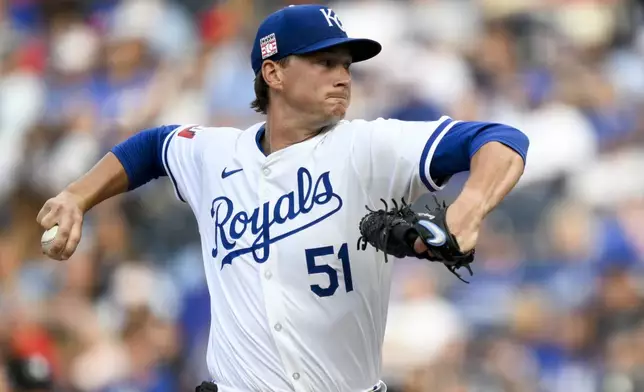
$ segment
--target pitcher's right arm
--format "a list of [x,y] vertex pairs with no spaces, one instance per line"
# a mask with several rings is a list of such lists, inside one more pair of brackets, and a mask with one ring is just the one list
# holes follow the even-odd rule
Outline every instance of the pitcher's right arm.
[[55,260],[66,260],[74,253],[81,239],[82,226],[84,214],[99,203],[114,196],[137,188],[154,179],[164,176],[170,176],[180,201],[185,200],[180,189],[182,173],[191,172],[195,176],[194,168],[199,166],[200,153],[197,147],[200,143],[175,142],[178,146],[169,147],[172,139],[179,135],[185,140],[193,139],[196,133],[191,126],[170,125],[153,128],[140,132],[112,148],[96,165],[80,178],[72,183],[56,196],[46,201],[37,217],[38,223],[46,230],[58,225],[58,232],[52,245],[47,248],[46,255]]

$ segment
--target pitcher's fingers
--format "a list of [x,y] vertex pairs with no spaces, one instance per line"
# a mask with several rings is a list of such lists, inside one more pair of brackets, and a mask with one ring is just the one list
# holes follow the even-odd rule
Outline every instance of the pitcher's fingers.
[[48,254],[53,257],[56,256],[59,260],[66,246],[71,230],[73,223],[70,216],[63,215],[60,219],[58,223],[58,230],[55,238],[52,244],[49,249]]
[[414,243],[414,249],[416,253],[422,253],[428,250],[428,248],[427,244],[425,244],[420,236],[419,236]]
[[51,211],[51,207],[48,201],[47,203],[45,203],[39,212],[36,219],[38,223],[42,225],[43,224],[43,220],[47,214]]
[[67,242],[61,256],[63,260],[67,260],[72,256],[76,249],[81,239],[82,233],[82,218],[78,220],[74,220]]
[[62,217],[60,211],[56,209],[52,209],[42,218],[41,222],[41,226],[46,230],[50,229],[51,228],[57,224],[60,226],[60,222],[58,221],[62,220]]

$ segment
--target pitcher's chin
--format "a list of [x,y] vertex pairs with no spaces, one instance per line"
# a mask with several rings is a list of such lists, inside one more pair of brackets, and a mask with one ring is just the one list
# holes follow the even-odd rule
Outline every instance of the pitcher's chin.
[[329,113],[331,117],[336,121],[333,122],[337,122],[343,119],[346,115],[346,114],[348,107],[348,102],[344,101],[339,101],[335,102],[331,105]]

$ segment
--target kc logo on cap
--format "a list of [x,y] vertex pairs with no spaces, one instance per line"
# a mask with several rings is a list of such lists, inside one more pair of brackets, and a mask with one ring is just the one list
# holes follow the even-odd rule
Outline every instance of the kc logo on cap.
[[260,39],[260,43],[261,49],[262,59],[265,59],[273,55],[278,53],[277,43],[275,34],[273,33]]
[[337,14],[331,9],[327,8],[328,9],[321,8],[320,11],[323,15],[327,22],[329,27],[333,27],[333,23],[334,21],[335,25],[343,31],[345,31],[345,30]]

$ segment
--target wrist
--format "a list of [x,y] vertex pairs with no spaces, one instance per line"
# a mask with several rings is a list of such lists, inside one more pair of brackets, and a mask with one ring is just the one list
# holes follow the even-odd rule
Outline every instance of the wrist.
[[75,189],[74,184],[73,184],[61,192],[64,196],[66,198],[70,200],[80,209],[83,214],[91,207],[89,201],[89,197],[83,194],[79,189]]
[[448,207],[446,215],[446,224],[449,231],[454,237],[462,252],[467,252],[473,249],[476,245],[483,217],[477,204],[471,204],[461,201],[455,202]]

